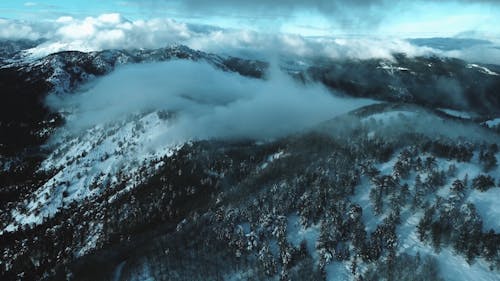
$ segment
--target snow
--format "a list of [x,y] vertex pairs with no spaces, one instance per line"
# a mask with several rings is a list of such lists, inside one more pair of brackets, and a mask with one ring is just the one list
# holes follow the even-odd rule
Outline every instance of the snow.
[[363,207],[362,217],[367,233],[369,233],[375,230],[378,224],[382,221],[381,217],[375,215],[372,205],[370,201],[369,196],[371,188],[371,185],[367,177],[363,177],[361,183],[355,190],[355,194],[351,197],[351,201],[358,204]]
[[[468,195],[467,200],[474,204],[483,221],[483,231],[488,231],[489,229],[493,229],[497,232],[500,232],[500,204],[499,206],[500,198],[500,186],[498,186],[500,181],[500,165],[495,168],[487,173],[495,179],[496,186],[484,192],[477,190],[473,189]],[[500,153],[496,153],[496,158],[500,160]],[[476,176],[480,173],[476,171]],[[469,174],[469,179],[473,179],[470,176]]]
[[313,225],[305,229],[301,224],[298,215],[292,215],[288,217],[287,232],[287,239],[294,247],[298,247],[304,239],[307,243],[307,249],[309,254],[313,257],[314,261],[318,261],[319,257],[316,248],[316,242],[319,236],[319,224]]
[[452,110],[453,109],[438,108],[438,110],[439,110],[451,116],[452,116],[464,119],[471,119],[472,117],[470,113],[462,111]]
[[[42,164],[40,170],[45,172],[56,171],[55,175],[34,192],[26,207],[28,211],[25,214],[13,209],[12,213],[15,223],[11,223],[6,227],[5,231],[13,231],[17,229],[17,224],[39,224],[43,221],[43,217],[51,217],[63,208],[73,202],[82,202],[82,200],[94,197],[102,193],[105,188],[114,188],[119,186],[121,178],[125,186],[110,197],[108,201],[113,201],[121,193],[129,190],[146,179],[161,167],[163,163],[158,161],[161,157],[172,155],[174,151],[180,148],[182,144],[164,142],[158,146],[158,138],[169,131],[169,121],[161,119],[156,111],[137,115],[115,124],[99,125],[81,132],[58,132],[52,144],[53,151]],[[141,167],[147,167],[146,163],[156,164],[142,171]],[[139,178],[139,173],[143,173]]]
[[405,117],[409,118],[414,117],[418,114],[415,112],[399,110],[395,110],[397,111],[388,111],[371,115],[362,119],[363,123],[373,119],[374,120],[378,122],[388,122],[400,119],[404,117]]
[[325,267],[326,271],[326,280],[329,281],[344,281],[353,280],[352,275],[348,267],[347,263],[339,262],[332,262]]
[[[470,188],[467,191],[464,198],[466,202],[470,202],[474,204],[483,221],[483,232],[492,229],[498,232],[500,231],[500,220],[497,219],[500,217],[500,208],[497,203],[500,202],[500,187],[495,187],[485,192]],[[470,163],[464,162],[458,162],[454,160],[449,160],[440,158],[436,158],[439,169],[445,170],[452,164],[457,167],[457,171],[456,176],[449,178],[444,188],[441,188],[436,194],[447,199],[450,195],[450,189],[452,182],[456,179],[463,179],[467,175],[470,187],[473,178],[484,173],[479,162],[478,156],[478,152],[476,151]],[[498,175],[500,175],[500,167],[498,167],[486,174],[490,175],[495,179],[495,183],[499,180]],[[500,153],[496,155],[497,159],[500,159]]]
[[485,122],[483,123],[486,124],[489,128],[494,127],[500,125],[500,118],[494,118],[496,119],[492,119]]
[[133,272],[135,273],[131,275],[129,280],[132,281],[154,281],[156,280],[153,275],[151,271],[151,268],[147,261],[143,261],[143,262],[141,267],[137,269],[137,272]]
[[495,187],[483,192],[477,190],[473,190],[467,199],[474,204],[483,221],[483,231],[487,231],[492,228],[496,233],[500,232],[500,193],[500,187]]
[[491,69],[486,68],[486,67],[475,64],[471,64],[467,65],[467,68],[474,68],[478,69],[481,73],[494,76],[499,76],[499,74],[490,70]]
[[70,74],[63,69],[64,65],[61,61],[57,60],[51,60],[50,63],[52,64],[51,67],[53,71],[52,75],[47,79],[47,83],[48,82],[55,86],[54,87],[53,91],[56,93],[62,93],[69,92],[70,90],[70,83],[71,79]]
[[398,66],[395,66],[386,62],[381,62],[379,66],[376,68],[387,70],[390,74],[394,74],[394,72],[399,71],[410,71],[410,69]]
[[[500,280],[498,272],[489,270],[489,266],[483,259],[479,258],[470,266],[461,254],[454,253],[452,249],[445,247],[438,253],[429,245],[423,243],[417,238],[416,227],[423,215],[422,211],[415,212],[405,207],[401,212],[401,218],[402,224],[397,227],[397,233],[399,244],[399,252],[414,255],[418,253],[423,256],[429,255],[435,257],[439,263],[441,277],[447,280],[474,280],[487,281]],[[500,231],[500,208],[498,204],[500,200],[500,188],[496,187],[484,192],[469,188],[464,201],[474,203],[483,220],[483,232],[493,228],[496,232]],[[476,176],[483,173],[478,158],[478,152],[476,151],[470,163],[465,163],[436,157],[438,168],[446,171],[450,164],[454,164],[457,168],[457,173],[455,177],[450,177],[444,187],[435,194],[446,198],[450,196],[450,187],[453,180],[457,178],[463,179],[468,174],[469,182]],[[368,194],[370,189],[369,182],[365,176],[351,200],[363,206],[363,220],[368,230],[371,230],[382,220],[374,216]],[[393,158],[387,162],[376,165],[383,175],[389,175],[399,153],[395,153]],[[345,264],[332,264],[335,274],[342,274]],[[493,176],[500,175],[500,167],[488,173]],[[408,180],[402,182],[413,183],[415,175],[413,171]],[[350,280],[341,275],[330,280]],[[427,174],[421,174],[424,180]]]
[[[316,243],[319,237],[319,224],[315,224],[305,228],[301,225],[299,217],[296,215],[291,215],[288,217],[287,230],[287,240],[295,247],[299,247],[300,243],[305,240],[306,242],[307,251],[312,257],[315,263],[318,263],[319,259],[318,252],[316,248]],[[351,280],[352,278],[351,274],[348,267],[347,263],[333,261],[325,266],[328,281],[335,280]]]
[[101,223],[97,223],[91,222],[89,228],[91,231],[90,235],[86,236],[86,238],[85,243],[83,247],[76,251],[75,256],[77,257],[81,257],[85,255],[91,251],[92,249],[96,248],[98,239],[101,232],[103,228],[103,224]]
[[276,153],[275,153],[267,157],[266,161],[260,165],[260,169],[263,170],[268,167],[268,165],[275,161],[276,160],[289,156],[290,154],[283,152],[285,151],[281,151]]
[[[417,236],[416,227],[423,215],[422,211],[414,211],[409,208],[402,208],[401,213],[401,223],[397,228],[397,233],[399,245],[399,253],[406,253],[414,256],[418,253],[422,256],[431,256],[437,258],[441,277],[445,280],[472,280],[487,281],[500,280],[498,272],[489,270],[489,265],[481,258],[477,258],[473,264],[469,265],[463,256],[454,252],[450,247],[444,247],[437,253],[431,246],[421,242]],[[500,208],[498,204],[500,200],[500,188],[496,187],[484,192],[469,188],[465,197],[465,202],[472,202],[483,219],[483,230],[486,231],[492,228],[496,231],[500,231]],[[453,181],[457,178],[463,179],[468,174],[469,182],[476,176],[483,173],[478,157],[477,150],[470,162],[462,162],[441,158],[436,158],[437,168],[446,171],[452,163],[457,167],[456,176],[448,178],[447,183],[434,194],[429,196],[431,203],[437,195],[447,199],[451,195],[450,188]],[[319,225],[315,225],[305,228],[300,224],[299,217],[295,215],[288,216],[287,238],[294,246],[298,246],[304,239],[307,243],[308,253],[318,262],[318,254],[315,247],[319,234]],[[371,187],[368,177],[362,177],[360,185],[356,188],[355,193],[351,198],[352,202],[363,206],[363,221],[368,233],[373,232],[382,221],[385,215],[375,216],[369,198],[369,194]],[[333,262],[326,265],[327,280],[352,280],[348,262]],[[380,163],[375,167],[380,170],[382,176],[391,174],[399,152],[396,152],[390,160],[384,163]],[[402,180],[401,184],[408,183],[411,190],[417,173],[412,172],[407,180]],[[500,167],[488,173],[493,176],[500,175]],[[366,265],[359,264],[359,271],[366,269]],[[421,172],[422,180],[426,178],[428,174]],[[428,154],[422,154],[421,157],[431,156]]]
[[397,228],[397,233],[400,246],[400,252],[404,252],[408,254],[415,255],[419,252],[422,257],[428,255],[436,258],[438,262],[440,270],[440,274],[443,279],[452,281],[467,280],[488,281],[499,280],[499,276],[497,271],[490,271],[487,264],[483,260],[479,259],[470,266],[464,258],[464,257],[455,253],[450,249],[446,247],[442,249],[439,253],[436,253],[430,245],[424,244],[418,239],[416,231],[416,226],[423,215],[422,212],[418,212],[410,215],[407,219],[408,214],[403,214],[402,219],[405,223]]
[[7,159],[1,158],[0,161],[0,171],[4,172],[10,170],[12,166],[13,164],[14,166],[14,161],[11,159]]

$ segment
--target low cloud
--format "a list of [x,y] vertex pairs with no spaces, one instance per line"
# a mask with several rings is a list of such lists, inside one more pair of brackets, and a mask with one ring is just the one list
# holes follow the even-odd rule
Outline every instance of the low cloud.
[[500,65],[500,49],[498,45],[486,45],[484,46],[475,46],[458,50],[454,50],[442,52],[439,52],[439,54],[446,57],[450,57],[462,59],[467,61],[480,63],[487,64],[493,64]]
[[[252,1],[242,0],[216,0],[212,1],[200,0],[129,0],[128,2],[148,8],[153,11],[174,7],[177,11],[186,15],[208,17],[212,16],[221,17],[234,17],[248,20],[279,19],[289,19],[295,15],[302,13],[310,13],[321,16],[327,21],[346,30],[357,32],[362,31],[374,31],[381,22],[398,16],[402,13],[420,6],[436,5],[436,1],[428,0],[402,0],[398,1],[382,0],[352,0],[348,1],[338,0],[256,0]],[[498,9],[500,5],[497,0],[445,0],[438,3],[442,5],[458,4],[468,7],[482,6],[486,9]],[[451,12],[447,10],[445,14]]]
[[49,29],[51,30],[40,31],[34,30],[30,37],[43,37],[48,40],[39,46],[29,51],[33,56],[43,56],[55,52],[68,50],[89,51],[95,51],[107,49],[155,48],[157,48],[176,43],[181,43],[191,38],[195,33],[190,30],[186,24],[177,22],[170,19],[159,19],[130,21],[124,18],[119,14],[104,14],[97,17],[87,17],[83,19],[77,19],[67,16],[58,18]]
[[159,48],[173,44],[183,44],[195,49],[204,51],[238,56],[266,58],[270,55],[278,55],[308,57],[349,58],[365,59],[372,58],[390,58],[394,52],[401,52],[412,56],[428,54],[433,50],[427,47],[418,47],[402,39],[354,38],[310,38],[292,34],[276,33],[266,33],[242,29],[225,29],[208,26],[192,25],[169,19],[157,19],[129,21],[119,14],[104,14],[97,17],[87,17],[83,19],[77,19],[70,17],[61,17],[54,21],[41,24],[4,20],[0,21],[0,39],[29,39],[33,40],[44,38],[46,42],[28,51],[31,56],[40,57],[56,52],[69,50],[86,51],[97,51],[107,49]]
[[499,43],[489,38],[491,44],[464,46],[462,41],[454,50],[453,40],[448,41],[447,50],[436,48],[426,42],[396,38],[384,38],[367,36],[351,37],[306,37],[296,34],[276,33],[267,33],[244,29],[227,29],[204,25],[189,24],[166,18],[158,18],[146,20],[129,20],[118,14],[103,14],[96,17],[88,17],[81,19],[65,16],[53,21],[31,22],[0,19],[0,39],[26,39],[35,40],[44,38],[46,42],[26,52],[33,57],[42,57],[51,53],[70,50],[85,51],[98,51],[108,49],[143,49],[159,48],[174,44],[183,44],[195,49],[213,53],[251,58],[266,59],[270,56],[282,56],[311,58],[322,57],[337,59],[363,59],[378,58],[391,59],[394,53],[404,53],[409,56],[436,55],[454,57],[481,63],[497,63],[500,58]]
[[51,95],[47,101],[50,106],[57,110],[71,109],[75,113],[67,120],[66,129],[73,131],[83,130],[102,123],[122,120],[131,114],[159,110],[173,112],[175,116],[158,137],[162,141],[178,142],[190,139],[227,138],[251,138],[255,139],[279,137],[291,133],[299,131],[335,116],[374,102],[369,100],[343,98],[337,97],[320,85],[305,85],[299,84],[287,75],[278,70],[272,70],[267,80],[247,78],[233,73],[220,71],[205,63],[181,61],[127,66],[98,81],[90,90],[79,94],[59,96]]
[[0,40],[5,39],[11,40],[26,39],[31,40],[35,40],[39,39],[45,35],[43,30],[37,28],[32,24],[26,22],[9,20],[0,18]]

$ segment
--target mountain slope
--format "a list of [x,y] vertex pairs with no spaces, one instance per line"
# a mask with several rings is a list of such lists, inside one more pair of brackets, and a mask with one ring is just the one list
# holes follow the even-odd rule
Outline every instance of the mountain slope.
[[[500,272],[500,226],[495,219],[500,212],[495,203],[499,200],[498,127],[495,108],[483,100],[474,105],[463,106],[448,98],[451,93],[439,88],[442,77],[460,80],[460,86],[478,84],[483,99],[495,101],[498,70],[493,66],[470,65],[461,61],[433,58],[411,58],[396,56],[394,61],[384,60],[294,63],[281,66],[295,79],[306,84],[318,80],[334,90],[334,95],[361,96],[391,101],[373,104],[286,136],[270,139],[214,138],[171,142],[155,137],[165,135],[178,119],[175,112],[154,109],[126,114],[122,118],[77,130],[62,126],[76,116],[69,111],[54,112],[43,103],[47,95],[69,96],[93,86],[90,82],[124,64],[181,59],[204,61],[222,71],[236,72],[253,78],[266,79],[267,63],[213,55],[176,46],[158,50],[110,51],[90,53],[64,52],[33,61],[11,61],[0,68],[0,82],[4,88],[1,119],[0,206],[0,280],[401,280],[497,280]],[[465,86],[465,96],[477,93]],[[464,110],[458,114],[449,108]]]

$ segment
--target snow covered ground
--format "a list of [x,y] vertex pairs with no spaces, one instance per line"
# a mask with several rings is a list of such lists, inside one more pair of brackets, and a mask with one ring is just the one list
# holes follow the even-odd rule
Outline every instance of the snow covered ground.
[[500,118],[494,118],[496,119],[492,119],[485,122],[486,125],[488,125],[488,127],[494,127],[500,125]]
[[298,247],[304,239],[307,243],[307,249],[309,253],[317,263],[318,258],[318,254],[316,250],[316,242],[319,236],[319,225],[317,224],[311,226],[305,229],[301,224],[298,215],[293,215],[288,218],[287,231],[287,240],[291,242],[293,246]]
[[[143,114],[138,114],[121,122],[96,126],[81,133],[67,132],[60,132],[52,145],[53,151],[41,165],[41,171],[46,172],[56,171],[53,176],[35,192],[26,206],[27,212],[13,211],[15,222],[7,226],[6,231],[14,231],[18,225],[29,224],[40,224],[44,217],[50,217],[57,213],[60,208],[64,208],[73,202],[80,202],[85,199],[90,198],[102,193],[106,189],[120,188],[109,200],[113,200],[118,193],[126,191],[139,184],[153,174],[163,164],[160,160],[161,157],[170,155],[183,144],[170,143],[166,142],[159,146],[157,137],[169,131],[169,121],[160,117],[161,112],[151,112]],[[148,145],[154,142],[154,146]]]
[[[398,245],[399,253],[406,253],[414,256],[418,253],[422,256],[431,256],[437,259],[440,270],[440,276],[446,280],[452,281],[459,280],[470,280],[489,281],[500,280],[500,274],[496,271],[491,271],[488,264],[481,258],[476,259],[470,266],[462,255],[456,253],[449,247],[444,247],[437,253],[432,246],[420,241],[417,236],[416,227],[423,215],[423,211],[413,211],[409,208],[404,208],[401,213],[401,224],[397,226]],[[498,204],[500,200],[500,187],[496,187],[484,192],[469,188],[464,201],[474,203],[483,220],[483,231],[493,228],[496,232],[500,231],[500,208]],[[467,175],[469,180],[482,173],[477,150],[470,163],[459,162],[441,158],[436,158],[438,168],[446,170],[450,165],[454,164],[457,168],[455,177],[449,178],[447,183],[432,196],[438,195],[446,199],[451,195],[450,190],[451,184],[455,178],[463,178]],[[298,216],[293,215],[288,218],[287,237],[295,247],[303,240],[307,241],[308,252],[313,256],[314,260],[318,262],[318,254],[315,246],[319,236],[319,225],[313,225],[308,228],[301,226]],[[385,215],[375,216],[369,197],[371,185],[367,177],[363,177],[350,201],[356,203],[363,207],[363,221],[368,233],[374,231]],[[349,270],[349,262],[334,262],[329,263],[326,268],[327,280],[355,280]],[[389,162],[377,164],[376,168],[384,175],[390,175],[397,159],[398,152]],[[408,183],[411,189],[417,175],[413,171],[409,177],[400,184]],[[498,167],[488,173],[493,176],[500,176],[500,168]],[[361,272],[366,269],[366,265],[360,264],[359,268]],[[426,179],[426,174],[422,173],[422,180]],[[397,116],[402,113],[398,112],[391,116]],[[500,153],[495,156],[500,158]]]
[[371,120],[376,120],[374,121],[386,123],[398,120],[402,118],[411,118],[417,116],[417,113],[413,111],[395,110],[397,111],[391,111],[374,114],[362,119],[363,122],[367,122]]
[[475,68],[479,70],[482,73],[489,75],[498,76],[499,74],[483,66],[482,66],[475,64],[471,64],[467,65],[467,68]]
[[470,119],[472,118],[471,113],[466,112],[443,108],[437,108],[441,111],[451,116],[452,116],[464,119]]
[[422,243],[418,238],[416,232],[416,226],[423,214],[420,212],[413,214],[409,214],[409,218],[403,214],[402,219],[405,223],[397,228],[397,232],[399,243],[400,252],[404,252],[415,256],[418,252],[421,256],[428,255],[435,257],[438,261],[440,272],[440,276],[447,281],[471,280],[490,281],[499,280],[499,275],[498,271],[490,271],[487,264],[481,259],[477,260],[471,265],[469,265],[463,256],[453,252],[453,250],[447,247],[444,248],[438,253],[429,245]]
[[[401,225],[397,227],[397,232],[400,252],[404,252],[413,255],[420,253],[420,255],[429,255],[435,257],[439,263],[441,276],[446,280],[482,280],[487,281],[500,280],[500,274],[496,271],[491,271],[487,263],[483,259],[478,259],[471,265],[468,264],[464,257],[456,253],[449,247],[444,247],[440,252],[436,252],[430,245],[423,243],[417,238],[416,227],[418,223],[423,215],[422,211],[414,212],[408,209],[402,211]],[[491,228],[499,231],[500,224],[498,218],[500,214],[500,208],[497,203],[500,202],[500,187],[495,187],[486,192],[482,192],[472,189],[466,194],[465,200],[474,203],[483,220],[483,232]],[[482,172],[478,162],[477,151],[470,164],[447,159],[437,158],[438,167],[445,170],[449,165],[454,164],[457,168],[457,172],[455,178],[464,178],[467,174],[470,180]],[[449,179],[445,186],[440,189],[437,194],[446,198],[450,195],[450,187],[453,179]],[[489,173],[491,176],[500,175],[500,168],[497,168]],[[384,175],[384,169],[391,166],[386,164],[378,166]],[[388,162],[390,164],[394,159]]]

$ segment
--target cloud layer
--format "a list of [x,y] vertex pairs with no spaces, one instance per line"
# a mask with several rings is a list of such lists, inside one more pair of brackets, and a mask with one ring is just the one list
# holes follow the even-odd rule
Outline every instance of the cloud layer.
[[331,92],[319,85],[306,85],[299,84],[278,70],[274,70],[269,75],[269,79],[265,80],[247,78],[239,75],[220,71],[207,64],[187,61],[170,61],[172,62],[127,66],[98,81],[94,87],[85,93],[61,96],[50,95],[47,103],[57,110],[72,108],[76,114],[67,121],[66,128],[73,130],[82,130],[102,123],[122,120],[132,113],[160,110],[174,113],[174,118],[165,134],[159,137],[162,141],[182,141],[187,139],[224,138],[240,137],[257,139],[278,137],[300,130],[372,102],[367,100],[357,100],[332,96]]
[[[380,0],[353,0],[349,1],[337,0],[256,0],[252,1],[242,0],[217,0],[213,1],[197,0],[151,0],[147,1],[131,0],[126,2],[135,4],[153,9],[169,8],[173,7],[180,13],[206,17],[215,16],[234,16],[251,19],[280,18],[287,18],[302,13],[318,13],[331,23],[339,24],[342,28],[352,30],[366,29],[370,30],[381,21],[395,17],[406,10],[412,10],[419,6],[434,5],[437,1],[427,0],[404,0],[400,1]],[[435,10],[439,5],[458,4],[466,7],[483,6],[487,9],[498,9],[500,3],[495,0],[444,0],[429,8]],[[443,15],[448,15],[454,11],[446,10]]]
[[221,54],[266,59],[270,56],[294,56],[311,58],[319,56],[336,59],[349,58],[363,59],[376,58],[391,58],[393,53],[405,53],[409,56],[415,56],[433,54],[456,57],[478,62],[494,63],[500,59],[500,51],[495,44],[476,46],[454,50],[437,50],[429,46],[412,44],[407,39],[395,37],[386,38],[371,36],[330,37],[305,37],[300,35],[275,32],[268,33],[245,29],[225,29],[212,26],[189,24],[166,18],[157,18],[146,20],[129,20],[118,14],[103,14],[96,17],[88,17],[81,19],[65,16],[52,21],[45,21],[35,23],[0,19],[0,39],[47,39],[44,43],[28,51],[31,56],[38,57],[65,50],[94,51],[109,49],[158,48],[173,44],[183,44],[195,49]]
[[0,21],[0,39],[35,39],[46,38],[46,42],[30,50],[30,54],[37,57],[60,51],[70,50],[93,51],[109,49],[158,48],[173,44],[183,44],[195,49],[211,52],[245,56],[291,55],[302,56],[322,56],[334,58],[367,58],[378,57],[389,58],[393,52],[404,52],[410,55],[420,55],[430,52],[429,48],[416,47],[404,40],[398,39],[384,40],[373,38],[309,38],[298,35],[278,33],[263,33],[251,30],[229,29],[223,29],[209,26],[191,25],[168,19],[155,19],[130,21],[117,14],[104,14],[97,17],[87,17],[83,19],[77,19],[70,17],[61,17],[52,22],[47,22],[42,25],[4,20]]

